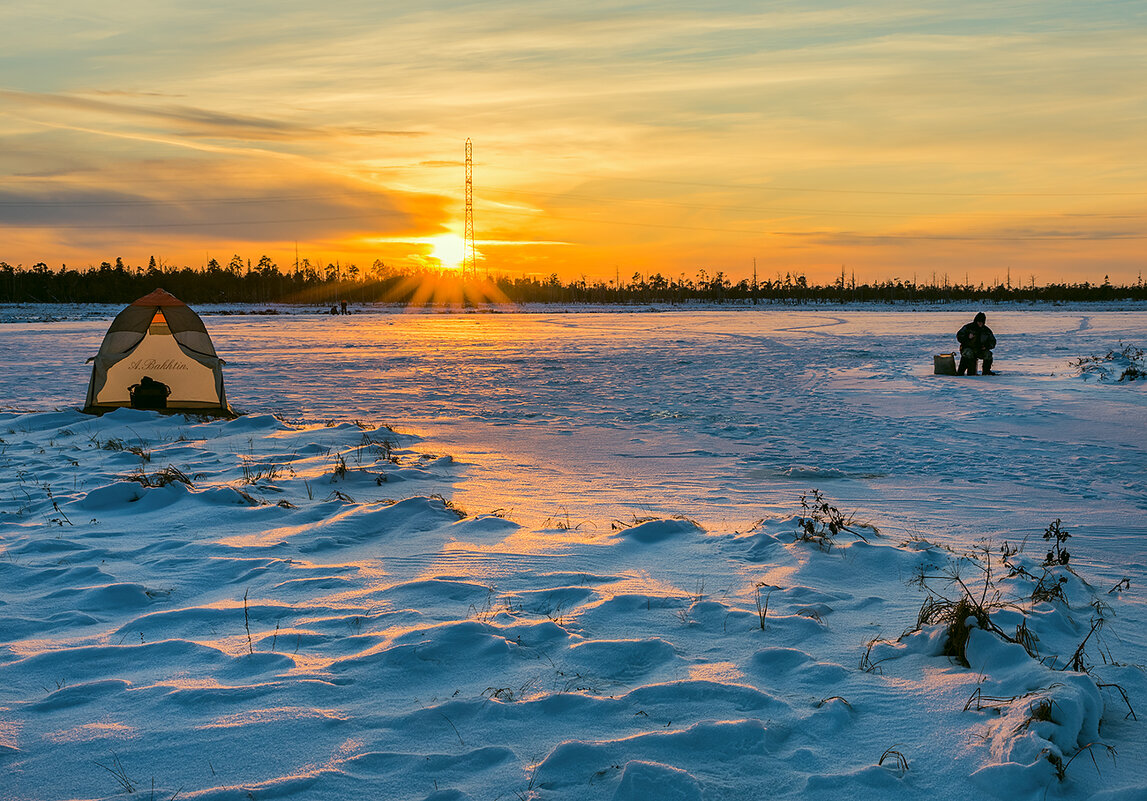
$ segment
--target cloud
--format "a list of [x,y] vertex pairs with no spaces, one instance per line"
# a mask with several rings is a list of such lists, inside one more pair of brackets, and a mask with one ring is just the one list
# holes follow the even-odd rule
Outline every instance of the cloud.
[[[0,99],[16,113],[30,115],[43,111],[59,111],[68,115],[81,114],[94,115],[112,120],[148,122],[184,136],[225,138],[256,142],[275,141],[294,142],[337,137],[423,136],[423,132],[408,130],[388,130],[358,126],[317,126],[268,117],[236,114],[184,105],[141,105],[65,94],[20,92],[11,90],[0,90]],[[103,92],[104,96],[149,97],[136,93],[121,93]]]
[[436,196],[373,190],[318,180],[310,182],[277,183],[273,186],[203,186],[162,193],[97,186],[41,186],[0,190],[0,226],[59,229],[79,238],[86,232],[133,234],[161,232],[180,239],[229,240],[254,242],[323,239],[368,235],[419,234],[439,230],[444,201]]

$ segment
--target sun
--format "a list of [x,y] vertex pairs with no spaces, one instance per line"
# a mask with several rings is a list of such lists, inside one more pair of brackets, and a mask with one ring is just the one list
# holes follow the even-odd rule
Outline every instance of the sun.
[[464,239],[456,234],[449,233],[437,236],[427,240],[431,247],[430,258],[438,260],[443,268],[457,270],[462,268],[464,260]]

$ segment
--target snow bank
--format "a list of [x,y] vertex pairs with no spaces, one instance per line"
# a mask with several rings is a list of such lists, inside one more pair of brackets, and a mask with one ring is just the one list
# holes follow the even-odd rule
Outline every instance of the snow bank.
[[[833,331],[867,327],[845,315],[812,329],[808,315],[723,338],[679,330],[678,375],[642,367],[663,352],[640,346],[602,373],[550,370],[526,357],[508,382],[506,343],[471,355],[467,371],[419,372],[426,416],[491,439],[453,454],[426,428],[414,436],[310,413],[290,422],[267,413],[214,422],[126,410],[95,419],[70,410],[0,415],[0,798],[110,798],[145,793],[191,799],[638,799],[913,799],[1134,797],[1142,792],[1143,733],[1129,711],[1146,709],[1143,528],[1135,514],[1144,496],[1128,467],[1142,460],[1142,446],[1125,432],[1141,412],[1141,393],[1033,373],[1021,383],[937,385],[892,365],[855,366],[877,351],[874,334],[851,333],[848,367],[805,374]],[[798,540],[798,487],[817,480],[833,502],[883,531],[837,532],[830,548]],[[953,570],[990,606],[988,620],[965,616],[966,648],[952,656],[948,621],[918,623],[926,589],[960,595]],[[1048,564],[1032,522],[1059,516],[1074,533],[1070,565]],[[317,372],[308,359],[276,368],[350,392],[352,369]],[[1000,444],[974,481],[965,478],[968,443]],[[747,356],[756,348],[780,366],[766,386]],[[520,379],[543,400],[494,404]],[[601,350],[574,337],[553,347],[575,349],[583,366]],[[472,418],[442,413],[458,397],[476,399]],[[991,589],[980,595],[986,552],[975,545],[990,535]],[[277,320],[274,341],[307,333]],[[713,409],[713,387],[725,387],[731,399]]]

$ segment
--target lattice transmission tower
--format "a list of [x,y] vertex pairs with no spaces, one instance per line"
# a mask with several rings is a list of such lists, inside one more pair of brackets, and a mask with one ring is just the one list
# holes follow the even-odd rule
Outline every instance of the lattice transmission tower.
[[471,140],[467,138],[465,145],[465,221],[463,259],[462,271],[464,280],[469,275],[476,278],[477,274],[474,241],[473,204],[472,146]]

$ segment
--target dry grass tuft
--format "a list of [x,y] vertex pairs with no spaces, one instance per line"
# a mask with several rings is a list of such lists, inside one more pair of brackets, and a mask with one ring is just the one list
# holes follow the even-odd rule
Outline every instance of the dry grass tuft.
[[126,480],[132,481],[149,488],[164,487],[173,483],[182,483],[189,487],[193,486],[192,481],[185,473],[172,465],[168,466],[152,474],[147,473],[142,466],[128,476]]
[[465,519],[468,515],[465,509],[449,500],[440,494],[435,493],[428,496],[432,499],[437,500],[442,503],[445,508],[455,514],[459,520]]
[[879,533],[877,529],[869,524],[856,523],[855,514],[845,515],[836,507],[827,502],[820,490],[812,489],[809,494],[801,495],[799,499],[803,513],[797,520],[797,529],[794,535],[796,541],[813,543],[822,550],[828,552],[835,543],[836,536],[843,532],[849,533],[866,542],[868,538],[857,529],[865,528],[875,535]]
[[909,765],[905,756],[900,751],[894,750],[893,746],[884,751],[878,761],[878,766],[883,766],[886,760],[891,760],[893,765],[899,776],[902,776],[909,771]]

